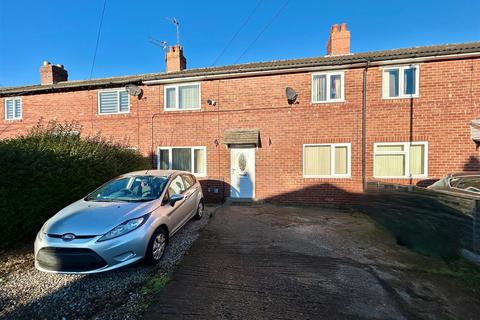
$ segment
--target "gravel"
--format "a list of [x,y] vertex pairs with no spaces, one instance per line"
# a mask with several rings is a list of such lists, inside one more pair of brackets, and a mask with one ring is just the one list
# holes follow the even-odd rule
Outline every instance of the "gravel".
[[160,264],[154,267],[145,265],[141,263],[119,270],[93,275],[64,275],[39,272],[34,267],[33,247],[29,246],[5,252],[0,253],[0,318],[5,319],[131,319],[140,319],[142,313],[152,300],[155,292],[144,289],[151,280],[168,276],[179,262],[199,235],[199,231],[207,224],[216,207],[207,207],[205,216],[199,221],[192,220],[172,237],[166,252]]

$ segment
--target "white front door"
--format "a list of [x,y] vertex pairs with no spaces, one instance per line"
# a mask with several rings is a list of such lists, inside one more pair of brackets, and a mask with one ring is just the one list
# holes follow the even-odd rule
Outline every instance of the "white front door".
[[243,147],[239,146],[237,147],[231,147],[231,180],[230,197],[235,198],[255,198],[255,147]]

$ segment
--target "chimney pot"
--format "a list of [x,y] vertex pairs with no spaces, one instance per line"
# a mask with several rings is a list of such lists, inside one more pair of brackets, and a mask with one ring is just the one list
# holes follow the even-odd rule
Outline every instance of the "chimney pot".
[[335,24],[332,26],[327,44],[327,55],[330,56],[342,55],[346,55],[350,54],[350,33],[347,29],[346,23],[342,23],[341,25]]
[[175,72],[180,71],[186,69],[186,63],[187,63],[186,59],[183,54],[183,48],[179,45],[174,45],[176,46],[171,46],[170,45],[169,50],[166,54],[166,72]]

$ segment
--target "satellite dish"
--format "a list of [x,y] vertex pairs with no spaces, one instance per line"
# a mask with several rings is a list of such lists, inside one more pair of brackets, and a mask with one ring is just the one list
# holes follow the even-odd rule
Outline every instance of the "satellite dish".
[[286,93],[287,99],[289,104],[293,104],[295,103],[298,96],[298,94],[294,89],[290,87],[286,87]]
[[139,96],[142,94],[142,89],[139,87],[133,84],[127,84],[125,87],[125,88],[129,95],[138,97]]

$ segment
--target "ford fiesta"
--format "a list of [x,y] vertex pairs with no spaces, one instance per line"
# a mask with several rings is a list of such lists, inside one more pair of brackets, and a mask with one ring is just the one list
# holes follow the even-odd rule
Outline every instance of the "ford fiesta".
[[38,270],[49,272],[68,273],[94,273],[112,270],[134,263],[142,259],[151,264],[155,264],[161,260],[170,237],[192,218],[201,219],[204,209],[204,203],[200,184],[192,174],[181,171],[148,170],[125,174],[108,182],[84,198],[62,209],[45,223],[35,239],[35,265]]

